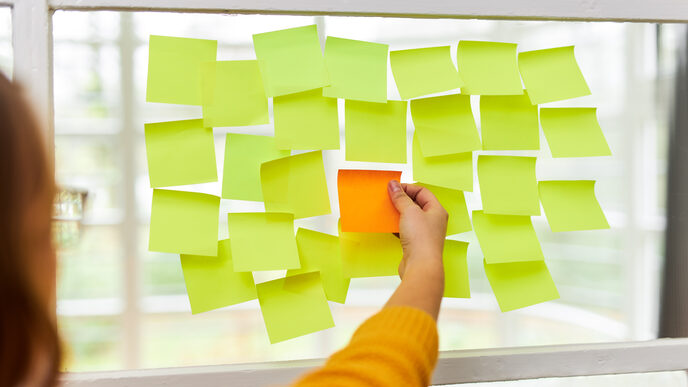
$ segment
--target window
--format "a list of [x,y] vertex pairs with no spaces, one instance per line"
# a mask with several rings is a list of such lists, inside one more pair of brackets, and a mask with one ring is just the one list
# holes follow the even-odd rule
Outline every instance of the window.
[[[143,137],[143,123],[200,117],[200,108],[194,107],[144,103],[149,34],[219,39],[218,59],[253,59],[252,33],[317,23],[321,34],[388,43],[392,49],[452,44],[454,53],[459,39],[491,40],[517,42],[522,50],[577,44],[576,55],[594,95],[554,106],[599,106],[601,124],[614,154],[614,158],[582,160],[550,159],[545,146],[538,167],[538,178],[587,178],[599,180],[597,194],[613,228],[608,231],[552,234],[542,219],[534,224],[562,299],[504,315],[499,312],[483,272],[480,251],[475,237],[460,235],[455,238],[469,241],[472,300],[445,299],[440,322],[441,350],[650,339],[655,337],[664,222],[664,193],[666,162],[666,120],[662,118],[669,100],[655,101],[652,97],[671,82],[671,71],[661,73],[656,61],[667,53],[657,50],[655,24],[499,21],[357,17],[246,15],[56,11],[53,17],[54,55],[55,145],[58,181],[64,185],[88,189],[90,197],[81,243],[61,250],[58,311],[60,327],[67,340],[69,371],[123,369],[253,362],[323,357],[345,344],[356,326],[380,307],[398,282],[396,278],[354,279],[346,306],[332,304],[336,328],[270,346],[256,302],[194,316],[190,314],[178,256],[147,251],[150,197]],[[336,215],[298,222],[303,226],[336,233]],[[342,165],[381,168],[381,164],[346,163],[326,151],[328,181]],[[223,200],[221,212],[263,210],[262,204]],[[218,174],[222,168],[225,128],[215,129]],[[271,125],[230,130],[234,132],[272,134]],[[193,186],[193,190],[219,194],[220,182]],[[479,206],[478,193],[467,196],[470,210]],[[220,237],[227,237],[226,216],[221,216]],[[282,273],[255,274],[259,283]],[[394,84],[389,82],[389,99],[398,98]],[[404,169],[410,177],[410,163]]]

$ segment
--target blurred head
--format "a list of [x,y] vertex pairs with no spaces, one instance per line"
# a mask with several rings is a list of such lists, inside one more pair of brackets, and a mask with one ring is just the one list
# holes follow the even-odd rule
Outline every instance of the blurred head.
[[55,283],[56,260],[51,237],[51,220],[53,200],[55,189],[53,169],[48,159],[44,139],[32,112],[19,88],[0,72],[0,386],[15,386],[19,384],[48,386],[55,383],[59,362],[59,347],[54,315]]

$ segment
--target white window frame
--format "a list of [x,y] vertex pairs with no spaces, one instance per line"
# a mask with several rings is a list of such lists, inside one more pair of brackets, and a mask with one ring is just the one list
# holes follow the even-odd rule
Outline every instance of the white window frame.
[[[675,0],[597,0],[592,2],[588,0],[427,0],[423,1],[403,0],[350,0],[345,2],[320,0],[0,0],[0,6],[12,7],[14,63],[14,77],[23,84],[47,133],[48,147],[52,153],[54,148],[52,70],[52,13],[56,10],[78,10],[161,11],[215,13],[334,15],[539,20],[562,20],[681,23],[688,23],[688,2]],[[551,346],[443,352],[433,379],[435,385],[540,378],[684,370],[688,369],[688,339],[662,339],[653,341],[604,344]],[[69,374],[63,377],[66,386],[175,386],[224,384],[259,386],[286,383],[305,371],[322,363],[323,359],[302,361],[276,362],[205,367],[193,367]]]
[[[433,376],[433,385],[523,380],[527,379],[641,373],[683,370],[688,369],[688,339],[661,339],[652,341],[586,345],[570,345],[450,351],[442,352]],[[325,359],[311,360],[256,363],[230,365],[102,372],[67,375],[64,379],[65,387],[122,387],[241,386],[257,387],[285,385],[309,370],[322,364]]]

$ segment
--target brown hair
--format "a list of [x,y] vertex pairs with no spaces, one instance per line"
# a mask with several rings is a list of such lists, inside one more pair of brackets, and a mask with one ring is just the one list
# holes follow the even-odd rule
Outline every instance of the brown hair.
[[18,87],[0,72],[0,386],[34,385],[51,386],[56,384],[60,358],[60,350],[54,312],[55,254],[51,239],[52,206],[55,190],[52,164],[48,159],[44,138],[34,115]]

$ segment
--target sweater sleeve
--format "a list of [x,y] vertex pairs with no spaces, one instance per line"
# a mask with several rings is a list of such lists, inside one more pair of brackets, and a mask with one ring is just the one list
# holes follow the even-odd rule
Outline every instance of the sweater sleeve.
[[329,386],[335,387],[342,386],[428,386],[438,357],[438,336],[436,323],[428,313],[415,308],[403,306],[385,308],[367,320],[359,327],[346,347],[331,356],[324,366],[304,376],[291,386],[296,387]]

